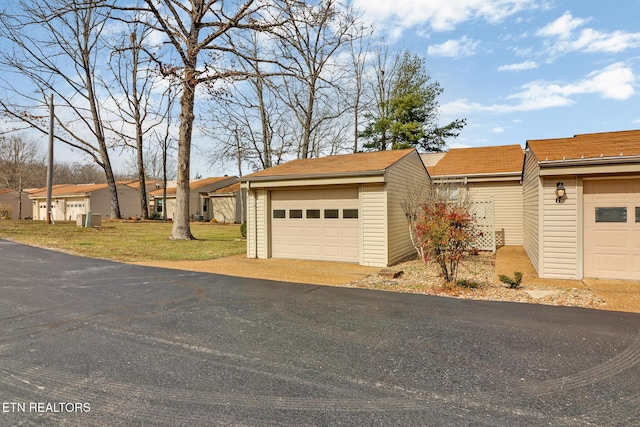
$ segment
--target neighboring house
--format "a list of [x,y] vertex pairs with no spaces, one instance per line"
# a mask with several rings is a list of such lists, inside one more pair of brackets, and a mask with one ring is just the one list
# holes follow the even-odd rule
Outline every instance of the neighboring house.
[[368,266],[389,266],[415,253],[410,241],[406,217],[400,205],[400,200],[409,185],[429,185],[429,177],[417,151],[410,149],[340,155],[322,158],[294,160],[241,178],[243,188],[247,189],[247,257],[252,258],[288,258],[350,262]]
[[214,219],[220,223],[239,223],[244,222],[246,216],[244,214],[246,203],[246,191],[241,190],[240,181],[228,186],[206,193],[202,193],[202,197],[210,202],[208,210],[209,214],[208,219]]
[[[230,185],[238,181],[237,177],[233,176],[224,176],[222,177],[212,177],[199,180],[190,181],[189,212],[190,216],[195,219],[207,221],[211,219],[210,204],[208,193]],[[150,199],[150,215],[155,212],[162,216],[163,209],[166,209],[167,219],[173,219],[176,207],[176,187],[166,187],[166,200],[163,199],[164,189],[160,188],[149,193]]]
[[[59,221],[64,220],[75,221],[78,215],[86,214],[90,212],[101,215],[104,219],[111,216],[111,199],[108,184],[60,184],[52,186],[52,203],[51,208],[53,221]],[[116,182],[121,217],[137,217],[140,213],[139,191],[136,187],[138,181]],[[32,204],[32,216],[34,220],[46,220],[46,188],[40,188],[28,194]]]
[[[20,212],[20,199],[15,191],[9,190],[0,190],[0,205],[8,205],[10,208],[10,218],[19,219],[18,217]],[[30,190],[24,190],[21,195],[22,203],[22,214],[20,219],[25,219],[30,217],[32,212],[31,201],[28,196]]]
[[489,209],[481,209],[488,216],[487,220],[492,222],[495,233],[495,240],[489,247],[493,248],[508,245],[514,245],[523,246],[523,223],[522,170],[524,158],[524,153],[520,145],[451,149],[445,153],[424,154],[420,155],[434,184],[448,183],[467,190],[473,201],[485,201],[489,203]]
[[640,130],[578,135],[568,138],[527,141],[523,180],[524,196],[524,248],[541,278],[581,279],[587,277],[640,280]]

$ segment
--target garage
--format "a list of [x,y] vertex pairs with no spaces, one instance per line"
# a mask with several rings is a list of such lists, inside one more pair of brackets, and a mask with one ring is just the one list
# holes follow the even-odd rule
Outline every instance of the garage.
[[272,256],[278,258],[355,262],[359,262],[360,254],[359,200],[357,187],[334,189],[308,189],[271,191],[271,234]]
[[246,216],[247,258],[283,258],[356,263],[366,266],[387,267],[415,253],[407,228],[407,219],[399,201],[407,191],[407,185],[429,186],[428,173],[416,149],[406,149],[336,155],[318,158],[297,159],[241,177],[241,187],[247,190]]
[[640,178],[628,179],[584,180],[584,273],[585,277],[640,280]]

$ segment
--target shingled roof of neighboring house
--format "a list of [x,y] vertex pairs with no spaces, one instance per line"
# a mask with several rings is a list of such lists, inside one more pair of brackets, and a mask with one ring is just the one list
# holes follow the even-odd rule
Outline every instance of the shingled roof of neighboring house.
[[524,159],[524,153],[520,145],[507,145],[503,146],[465,148],[450,149],[434,166],[428,167],[429,174],[433,177],[437,177],[465,175],[483,175],[513,173],[521,173]]
[[403,150],[394,150],[348,154],[329,156],[320,158],[302,159],[295,160],[260,171],[253,173],[242,178],[243,181],[264,178],[275,179],[298,178],[312,176],[324,176],[339,175],[344,176],[368,173],[382,172],[403,158],[416,151],[412,149],[405,149]]
[[[190,190],[196,190],[203,187],[214,184],[221,181],[226,180],[230,178],[230,176],[224,176],[220,177],[211,177],[198,180],[190,181],[190,185],[189,183]],[[176,196],[177,187],[166,187],[166,194],[169,196]],[[162,187],[149,193],[150,195],[157,196],[162,196],[164,193]]]
[[527,140],[527,145],[535,155],[538,161],[550,161],[605,158],[620,157],[640,156],[640,130],[625,131],[585,134],[578,134],[573,137],[541,140]]
[[[109,186],[105,183],[101,184],[58,184],[52,186],[52,196],[79,195],[81,195],[106,188]],[[42,197],[46,196],[46,187],[45,187],[34,190],[29,196],[32,197]]]
[[214,191],[209,193],[209,194],[213,194],[220,195],[234,193],[240,190],[240,182],[236,182],[236,183],[229,185],[219,189],[214,190]]

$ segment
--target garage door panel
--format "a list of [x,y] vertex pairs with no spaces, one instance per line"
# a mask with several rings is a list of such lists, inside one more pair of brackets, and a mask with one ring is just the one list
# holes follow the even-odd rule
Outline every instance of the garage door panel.
[[625,230],[615,230],[603,231],[595,230],[594,235],[593,244],[598,247],[614,249],[617,248],[625,250],[629,247],[628,238],[629,233]]
[[[584,273],[585,277],[593,277],[623,279],[640,280],[640,223],[636,221],[636,208],[640,199],[640,178],[628,179],[584,180]],[[621,215],[608,216],[610,209],[598,209],[600,222],[596,222],[596,208],[625,208],[627,213],[625,222],[606,222],[610,221],[620,221]]]
[[[359,262],[360,241],[359,232],[359,221],[355,219],[342,219],[343,209],[359,209],[359,193],[357,188],[348,188],[344,189],[298,190],[275,190],[271,192],[272,244],[272,257]],[[273,210],[283,210],[287,212],[286,219],[273,219]],[[290,219],[290,212],[293,209],[303,210],[303,218],[297,219]],[[309,210],[315,215],[319,210],[320,218],[307,218]],[[339,213],[338,218],[331,218],[337,212]]]

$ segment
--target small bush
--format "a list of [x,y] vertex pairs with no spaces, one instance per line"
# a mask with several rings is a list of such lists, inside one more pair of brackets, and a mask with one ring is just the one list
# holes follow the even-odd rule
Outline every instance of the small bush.
[[456,281],[457,286],[470,289],[475,289],[480,287],[479,283],[476,282],[472,280],[466,279],[460,279]]
[[242,237],[245,238],[247,237],[247,226],[246,222],[243,222],[241,225],[240,230]]
[[3,219],[11,219],[11,214],[13,209],[11,205],[7,204],[0,204],[0,218]]
[[504,283],[510,286],[508,287],[512,289],[517,289],[521,284],[521,282],[523,275],[521,272],[515,272],[513,278],[510,277],[505,275],[499,275],[499,279]]

